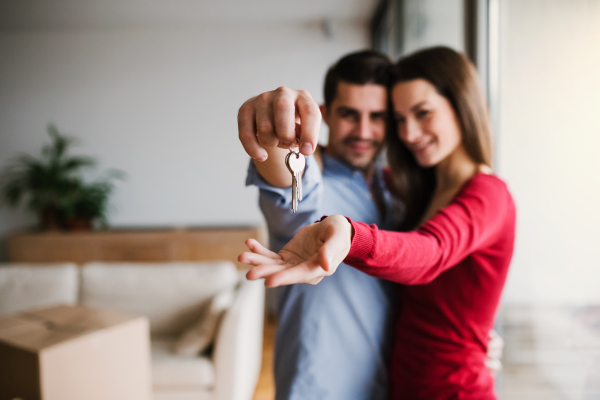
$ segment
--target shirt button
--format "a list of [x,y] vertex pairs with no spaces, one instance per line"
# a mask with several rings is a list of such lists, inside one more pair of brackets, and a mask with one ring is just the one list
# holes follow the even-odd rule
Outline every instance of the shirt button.
[[343,183],[344,181],[344,184],[348,185],[350,183],[350,179],[348,178],[344,178]]

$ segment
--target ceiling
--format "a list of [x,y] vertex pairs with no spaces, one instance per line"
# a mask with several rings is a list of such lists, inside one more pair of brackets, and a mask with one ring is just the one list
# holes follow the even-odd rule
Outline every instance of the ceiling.
[[85,0],[0,0],[0,30],[84,27],[106,27],[157,24],[189,24],[215,22],[292,22],[330,19],[335,21],[344,20],[357,20],[364,21],[369,20],[379,0]]

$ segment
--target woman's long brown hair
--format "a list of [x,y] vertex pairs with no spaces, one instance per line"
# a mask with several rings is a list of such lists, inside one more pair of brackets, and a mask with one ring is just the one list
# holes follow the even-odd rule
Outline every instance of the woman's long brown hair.
[[[412,54],[399,60],[393,69],[391,88],[398,83],[418,79],[424,79],[434,86],[439,94],[445,97],[450,103],[459,123],[462,135],[462,142],[468,155],[477,163],[491,166],[492,145],[488,113],[479,83],[476,69],[467,57],[447,47],[433,47]],[[415,229],[426,211],[436,186],[434,167],[428,168],[420,167],[412,154],[398,137],[397,123],[392,122],[386,136],[388,162],[392,173],[391,191],[405,203],[406,209],[405,219],[400,229],[405,231]],[[391,103],[389,108],[393,110]]]

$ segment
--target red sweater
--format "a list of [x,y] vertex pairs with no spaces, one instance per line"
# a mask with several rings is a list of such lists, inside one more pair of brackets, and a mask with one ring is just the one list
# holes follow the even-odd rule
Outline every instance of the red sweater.
[[398,310],[390,367],[391,398],[404,400],[421,399],[495,399],[493,378],[484,366],[489,336],[513,252],[515,232],[515,205],[506,185],[494,175],[478,174],[465,184],[451,203],[415,231],[407,232],[379,231],[376,226],[351,221],[355,231],[350,252],[344,262],[373,276],[405,284],[400,291],[401,304]]

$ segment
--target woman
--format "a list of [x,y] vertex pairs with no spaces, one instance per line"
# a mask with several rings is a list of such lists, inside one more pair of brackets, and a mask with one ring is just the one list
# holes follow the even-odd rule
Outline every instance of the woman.
[[407,205],[407,218],[401,232],[379,231],[376,227],[354,222],[342,216],[332,216],[302,229],[279,254],[272,253],[254,241],[247,242],[252,252],[241,255],[239,259],[255,266],[248,274],[248,279],[266,278],[267,287],[305,282],[314,284],[334,272],[341,260],[373,276],[407,284],[400,293],[402,307],[398,311],[390,369],[392,399],[495,399],[492,376],[485,366],[488,333],[492,326],[514,248],[515,206],[506,185],[491,171],[491,142],[488,118],[475,69],[466,57],[448,48],[438,47],[419,52],[400,60],[395,68],[391,97],[396,129],[388,137],[388,158],[392,174],[392,189]]

